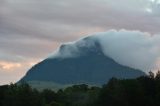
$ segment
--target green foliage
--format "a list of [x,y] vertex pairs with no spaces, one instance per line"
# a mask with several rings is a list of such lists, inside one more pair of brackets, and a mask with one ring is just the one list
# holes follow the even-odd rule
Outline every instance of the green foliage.
[[3,105],[1,106],[43,106],[42,99],[40,96],[40,94],[37,90],[33,89],[31,89],[31,88],[28,84],[24,83],[20,85],[18,85],[14,84],[16,85],[11,84],[6,91],[3,99],[5,99],[1,102],[3,102]]
[[107,84],[100,88],[101,87],[90,87],[87,85],[83,84],[79,85],[75,85],[62,90],[61,89],[56,92],[52,90],[46,89],[42,91],[38,91],[35,89],[31,88],[28,84],[24,83],[18,85],[16,84],[12,84],[0,87],[0,106],[121,106],[119,105],[126,106],[160,106],[160,72],[158,72],[155,76],[154,74],[150,72],[148,76],[143,76],[136,79],[120,79],[112,78]]

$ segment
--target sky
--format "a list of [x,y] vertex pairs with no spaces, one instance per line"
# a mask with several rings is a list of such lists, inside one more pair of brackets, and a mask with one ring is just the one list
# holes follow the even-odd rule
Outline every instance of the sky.
[[59,45],[65,42],[73,41],[85,36],[98,32],[102,32],[112,30],[117,30],[124,29],[130,31],[138,31],[148,33],[152,36],[156,35],[160,33],[160,0],[0,0],[0,85],[7,84],[11,82],[15,82],[21,78],[27,71],[30,68],[35,64],[40,61],[47,57],[50,53],[54,52]]

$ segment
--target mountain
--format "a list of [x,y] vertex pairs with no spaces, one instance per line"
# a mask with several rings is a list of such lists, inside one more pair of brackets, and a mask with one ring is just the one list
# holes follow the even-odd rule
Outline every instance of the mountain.
[[126,66],[124,66],[118,63],[108,56],[105,55],[98,40],[90,36],[72,43],[65,44],[61,45],[58,51],[53,55],[34,66],[30,69],[27,73],[19,82],[23,81],[32,82],[32,81],[53,82],[57,84],[63,84],[61,85],[72,84],[85,83],[89,84],[100,85],[105,84],[109,79],[113,77],[120,78],[135,78],[146,74],[140,70],[131,68]]

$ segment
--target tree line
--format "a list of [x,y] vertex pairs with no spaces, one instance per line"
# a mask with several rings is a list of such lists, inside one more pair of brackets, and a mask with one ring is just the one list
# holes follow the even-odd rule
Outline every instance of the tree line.
[[70,87],[63,89],[64,90],[61,89],[56,92],[52,90],[46,89],[42,91],[38,91],[37,89],[31,88],[27,83],[4,85],[5,86],[0,86],[0,106],[122,106],[160,106],[160,71],[157,71],[159,72],[155,75],[151,72],[146,76],[142,76],[138,78],[134,79],[121,79],[113,78],[106,84],[101,87],[92,86],[92,87],[89,86],[85,84],[78,85],[74,85]]

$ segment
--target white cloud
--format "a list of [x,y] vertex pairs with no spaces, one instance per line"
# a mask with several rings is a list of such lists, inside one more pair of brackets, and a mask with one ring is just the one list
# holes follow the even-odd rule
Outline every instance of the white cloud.
[[119,31],[113,30],[105,32],[103,32],[94,34],[89,37],[94,38],[91,40],[87,40],[81,39],[77,41],[73,42],[67,44],[67,43],[62,46],[61,47],[56,53],[57,54],[52,55],[51,58],[57,57],[57,56],[61,58],[69,58],[79,56],[84,53],[82,52],[84,51],[79,50],[80,45],[82,47],[90,47],[94,46],[94,41],[98,39],[102,47],[102,51],[103,51],[105,55],[113,59],[120,64],[131,67],[137,69],[143,70],[145,72],[157,70],[160,68],[160,35],[153,35],[153,36],[148,33],[146,33],[138,31],[133,31],[121,30]]
[[160,0],[149,0],[150,2],[148,6],[148,8],[146,8],[146,11],[150,13],[152,13],[152,15],[156,16],[160,15]]
[[147,72],[156,68],[158,70],[157,68],[160,68],[159,60],[160,56],[160,35],[156,35],[152,36],[151,35],[147,33],[143,33],[138,31],[134,31],[120,30],[121,31],[112,30],[112,31],[100,33],[96,34],[96,36],[100,41],[102,45],[104,52],[106,55],[112,58],[119,63],[124,65],[129,66],[133,68],[140,69],[146,72]]

